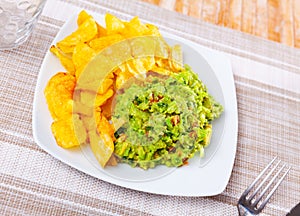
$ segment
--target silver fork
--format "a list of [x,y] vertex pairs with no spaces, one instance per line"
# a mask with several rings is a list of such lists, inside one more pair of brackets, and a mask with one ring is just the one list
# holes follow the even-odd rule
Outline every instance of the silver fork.
[[[263,209],[273,194],[287,175],[291,168],[285,164],[281,165],[281,159],[276,162],[277,158],[276,156],[264,169],[258,176],[243,193],[240,198],[237,205],[240,216],[255,215],[259,214]],[[267,173],[268,169],[270,171]],[[266,176],[263,178],[264,174]],[[256,187],[257,183],[259,185]]]

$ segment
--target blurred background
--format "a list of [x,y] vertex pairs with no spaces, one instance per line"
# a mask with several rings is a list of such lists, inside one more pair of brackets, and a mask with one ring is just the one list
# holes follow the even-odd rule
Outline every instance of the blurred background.
[[159,6],[166,9],[171,10],[194,17],[198,18],[206,22],[238,30],[270,40],[285,44],[293,47],[300,48],[300,0],[142,0],[142,1]]

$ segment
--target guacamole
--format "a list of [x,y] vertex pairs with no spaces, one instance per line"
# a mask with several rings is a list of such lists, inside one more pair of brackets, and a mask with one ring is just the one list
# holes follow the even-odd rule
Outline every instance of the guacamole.
[[112,119],[113,123],[117,126],[115,134],[116,141],[114,142],[115,148],[114,152],[120,162],[127,163],[134,167],[138,166],[144,169],[152,168],[158,165],[163,165],[177,167],[186,164],[189,158],[193,157],[196,152],[204,153],[204,148],[209,144],[212,131],[211,121],[219,116],[223,110],[222,106],[218,103],[209,95],[205,86],[198,78],[196,74],[187,66],[179,73],[171,73],[171,76],[163,76],[154,72],[148,73],[146,79],[142,82],[133,82],[129,87],[125,87],[119,91],[115,99],[115,104]]

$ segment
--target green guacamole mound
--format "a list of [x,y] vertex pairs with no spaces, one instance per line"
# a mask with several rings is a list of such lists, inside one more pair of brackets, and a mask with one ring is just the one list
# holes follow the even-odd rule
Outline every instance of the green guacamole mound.
[[135,82],[128,87],[123,89],[117,94],[112,119],[115,125],[119,125],[114,135],[116,139],[114,152],[120,162],[127,163],[134,167],[138,166],[144,169],[152,168],[158,165],[165,165],[171,167],[178,167],[186,164],[189,158],[193,157],[196,152],[200,152],[200,156],[203,156],[205,147],[209,144],[212,131],[211,121],[219,116],[223,110],[222,106],[209,95],[205,86],[198,78],[198,76],[186,65],[184,69],[179,73],[175,73],[168,77],[159,75],[152,72],[143,82]]

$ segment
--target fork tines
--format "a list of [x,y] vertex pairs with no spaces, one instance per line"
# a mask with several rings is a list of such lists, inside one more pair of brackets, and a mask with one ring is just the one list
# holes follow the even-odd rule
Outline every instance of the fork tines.
[[257,214],[262,211],[262,210],[288,173],[291,167],[287,166],[286,164],[281,162],[281,160],[277,160],[276,156],[264,169],[251,184],[244,192],[239,200],[239,204],[242,205],[249,210],[252,214]]

